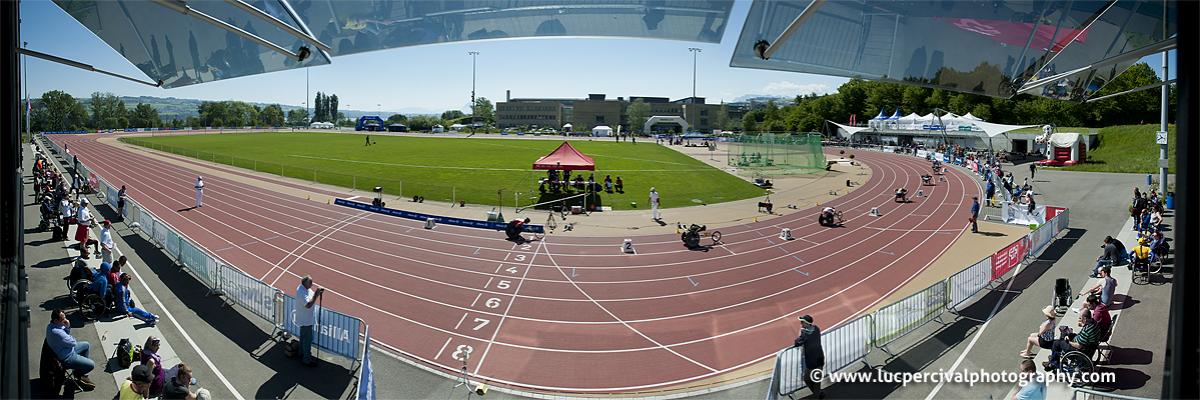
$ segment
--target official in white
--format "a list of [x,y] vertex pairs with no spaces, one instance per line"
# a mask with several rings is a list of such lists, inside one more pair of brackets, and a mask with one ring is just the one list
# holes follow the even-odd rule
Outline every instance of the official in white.
[[202,206],[204,183],[201,177],[198,176],[194,185],[196,193],[195,196],[195,208],[199,208]]
[[659,202],[660,198],[658,193],[655,188],[651,186],[649,194],[649,202],[651,207],[652,213],[652,220],[656,221],[660,220],[659,206]]

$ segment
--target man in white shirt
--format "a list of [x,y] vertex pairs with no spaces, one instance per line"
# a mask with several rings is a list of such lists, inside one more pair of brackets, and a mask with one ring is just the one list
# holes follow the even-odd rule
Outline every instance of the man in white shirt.
[[114,242],[111,233],[111,222],[107,219],[102,222],[102,228],[100,232],[100,242],[102,258],[103,262],[112,263],[113,261],[113,253],[116,251]]
[[313,326],[315,322],[316,303],[323,294],[325,288],[315,288],[311,277],[307,275],[302,277],[301,283],[296,290],[294,309],[295,315],[295,321],[300,331],[300,351],[302,355],[302,363],[308,366],[313,366],[317,365],[316,361],[312,359],[311,350],[313,338]]
[[659,195],[654,187],[650,187],[649,202],[651,207],[652,213],[652,220],[656,221],[660,220],[659,207]]
[[194,187],[196,191],[195,198],[195,204],[194,208],[200,208],[202,205],[203,193],[204,183],[201,177],[198,176],[195,183]]

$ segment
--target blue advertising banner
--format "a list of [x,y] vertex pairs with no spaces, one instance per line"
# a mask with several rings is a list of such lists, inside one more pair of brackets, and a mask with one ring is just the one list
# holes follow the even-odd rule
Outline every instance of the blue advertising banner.
[[[314,344],[332,353],[352,359],[357,359],[359,352],[359,333],[361,325],[360,319],[325,308],[314,305],[317,310],[317,326],[314,326]],[[300,331],[295,321],[296,299],[289,295],[284,295],[283,302],[283,328],[294,336],[299,337]]]
[[[342,199],[336,199],[334,204],[391,216],[422,221],[433,218],[436,223],[474,228],[497,230],[504,230],[506,226],[506,222],[492,222],[426,214],[393,209],[384,207],[380,207],[365,203]],[[544,233],[544,227],[541,225],[531,225],[525,225],[524,232],[537,233]]]
[[370,360],[369,350],[370,346],[369,329],[365,335],[366,351],[364,351],[360,374],[358,381],[357,399],[362,400],[376,400],[376,387],[373,374],[373,366]]

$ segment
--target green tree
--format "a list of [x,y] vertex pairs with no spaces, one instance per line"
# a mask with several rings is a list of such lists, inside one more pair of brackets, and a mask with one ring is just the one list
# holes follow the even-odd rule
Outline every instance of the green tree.
[[326,107],[329,117],[337,117],[338,119],[342,119],[342,114],[338,110],[339,107],[338,98],[336,94],[326,97]]
[[729,111],[727,105],[722,104],[717,112],[716,121],[716,125],[718,129],[725,130],[729,130],[733,129],[732,122],[729,116]]
[[[1122,95],[1092,103],[1087,104],[1089,109],[1087,113],[1089,123],[1101,126],[1133,124],[1158,123],[1160,115],[1161,90],[1151,89]],[[1159,83],[1162,81],[1147,63],[1140,63],[1132,66],[1111,81],[1093,96],[1097,97],[1129,90],[1143,86]]]
[[466,115],[460,110],[446,110],[441,115],[441,119],[447,121],[458,120],[464,117]]
[[144,103],[138,103],[129,117],[130,124],[132,127],[143,128],[155,128],[160,127],[163,125],[160,117],[158,111],[148,104]]
[[491,101],[484,97],[478,97],[475,102],[473,109],[475,118],[481,122],[494,121],[494,108]]
[[329,116],[324,95],[322,92],[317,92],[314,101],[314,111],[313,122],[325,122],[329,121]]
[[127,111],[123,102],[120,98],[111,93],[93,92],[89,104],[92,114],[92,126],[98,129],[123,129],[128,127],[128,118]]
[[750,111],[743,115],[742,122],[742,132],[754,132],[758,130],[758,121],[754,111]]
[[81,130],[87,128],[88,114],[82,104],[70,95],[62,91],[54,90],[42,94],[39,107],[34,107],[31,117],[31,129],[39,131],[54,131]]
[[277,104],[273,104],[263,108],[259,114],[259,121],[266,126],[276,127],[283,126],[285,122],[285,116],[281,106]]
[[293,109],[287,112],[287,124],[291,126],[304,126],[308,124],[308,113],[306,109]]
[[387,118],[386,121],[387,124],[403,124],[407,121],[407,117],[402,114],[393,114]]
[[651,110],[649,104],[646,103],[640,98],[629,104],[626,111],[631,125],[630,130],[641,132],[644,126],[650,116]]
[[441,120],[436,117],[428,115],[415,115],[408,118],[408,123],[406,124],[410,130],[417,131],[425,131],[430,130],[433,126],[441,123]]

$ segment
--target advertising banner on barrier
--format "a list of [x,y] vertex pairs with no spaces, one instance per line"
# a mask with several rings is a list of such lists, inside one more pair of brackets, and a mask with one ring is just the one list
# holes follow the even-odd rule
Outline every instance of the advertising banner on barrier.
[[1028,237],[1022,237],[1002,250],[992,255],[992,280],[998,279],[1012,269],[1022,261],[1028,252]]
[[883,308],[875,312],[872,318],[874,325],[873,339],[875,346],[883,346],[932,320],[942,312],[946,303],[946,286],[944,281],[939,281],[931,286],[904,299]]
[[357,396],[355,397],[359,400],[376,400],[376,386],[373,374],[373,366],[371,362],[369,353],[370,343],[369,330],[365,335],[364,343],[367,343],[367,349],[364,351],[358,384]]
[[988,285],[992,280],[992,258],[988,257],[975,264],[959,272],[952,275],[947,281],[948,288],[950,292],[948,303],[948,307],[955,308],[962,304]]
[[1067,208],[1063,207],[1051,206],[1047,205],[1045,212],[1045,221],[1048,222]]
[[[362,320],[313,304],[317,310],[314,329],[314,344],[334,354],[357,360],[359,352],[359,332]],[[295,312],[298,307],[302,308],[303,304],[297,305],[295,296],[283,295],[283,311],[284,330],[298,337],[301,329],[296,324]]]
[[245,274],[238,269],[221,264],[218,271],[219,288],[228,298],[257,315],[269,321],[275,321],[275,312],[274,301],[277,289]]
[[916,150],[916,152],[915,154],[917,157],[924,158],[928,157],[929,153],[928,151],[924,150]]
[[[441,216],[399,210],[383,207],[378,207],[371,204],[364,203],[342,199],[336,199],[335,204],[353,208],[397,217],[422,221],[432,218],[439,224],[443,224],[475,228],[498,230],[504,230],[506,226],[506,222],[493,222]],[[525,226],[525,232],[536,233],[543,233],[544,229],[542,225],[535,225],[529,224]]]
[[1051,224],[1046,224],[1040,226],[1036,229],[1028,234],[1027,236],[1029,240],[1029,254],[1035,254],[1041,252],[1045,246],[1051,242],[1057,232]]

